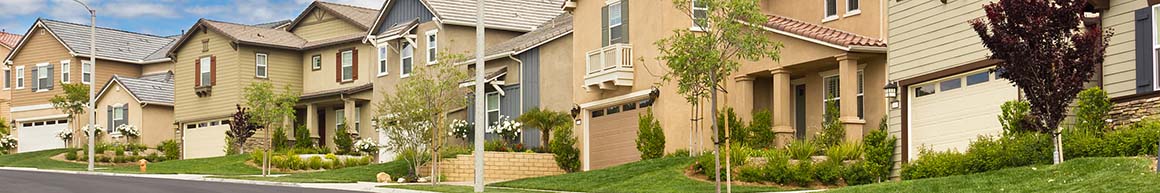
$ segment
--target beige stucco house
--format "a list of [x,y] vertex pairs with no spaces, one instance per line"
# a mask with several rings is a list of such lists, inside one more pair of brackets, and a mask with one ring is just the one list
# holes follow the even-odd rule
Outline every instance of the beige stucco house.
[[[1,90],[0,88],[0,117],[2,117],[4,122],[11,120],[10,110],[11,104],[10,100],[11,98],[11,91],[12,83],[9,77],[13,76],[11,69],[6,65],[0,64],[0,68],[3,72],[0,76],[4,82]],[[11,52],[19,42],[23,35],[14,34],[0,31],[0,63],[2,63]]]
[[[138,78],[125,77],[116,75],[107,82],[96,94],[96,104],[98,113],[96,123],[105,128],[114,128],[114,130],[103,136],[105,141],[114,141],[126,143],[140,143],[151,147],[155,147],[165,140],[175,139],[177,128],[174,124],[173,115],[173,74],[168,71],[142,75]],[[132,126],[139,132],[135,138],[131,138],[116,130],[123,125]]]
[[[56,136],[63,131],[79,131],[80,127],[78,123],[87,123],[89,114],[70,120],[68,116],[56,109],[48,102],[51,97],[64,93],[60,83],[76,83],[91,84],[96,83],[98,88],[115,76],[134,77],[150,74],[166,72],[172,69],[172,61],[161,52],[173,44],[173,38],[99,27],[96,30],[97,36],[96,75],[92,74],[92,66],[89,62],[89,27],[85,25],[44,19],[38,19],[28,30],[7,58],[6,65],[13,74],[8,80],[13,84],[10,89],[12,97],[10,113],[15,127],[13,131],[19,142],[17,152],[23,152],[66,147],[66,143]],[[73,134],[75,139],[81,139],[83,135]],[[83,140],[72,140],[78,142]]]

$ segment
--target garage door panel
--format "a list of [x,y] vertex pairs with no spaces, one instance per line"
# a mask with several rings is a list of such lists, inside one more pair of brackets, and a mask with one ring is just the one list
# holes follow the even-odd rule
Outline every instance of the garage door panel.
[[993,78],[986,82],[974,85],[964,85],[960,88],[948,91],[941,91],[928,95],[920,97],[909,96],[911,100],[909,120],[910,159],[916,159],[920,148],[925,148],[936,151],[954,150],[966,151],[971,141],[975,141],[981,135],[995,135],[1001,133],[1001,125],[997,118],[1001,112],[1000,107],[1004,102],[1017,99],[1018,95],[1018,90],[1005,80]]
[[56,137],[57,133],[69,129],[69,124],[54,124],[49,124],[26,127],[20,127],[17,133],[17,152],[19,153],[53,149],[65,148],[66,146],[65,142]]
[[638,114],[645,111],[642,109],[635,109],[637,110],[626,111],[594,118],[591,119],[589,128],[590,146],[590,169],[599,169],[639,160],[640,154],[635,147],[636,132],[638,127]]
[[225,139],[226,137],[225,133],[229,127],[227,124],[193,129],[187,129],[185,132],[185,142],[183,145],[184,149],[185,159],[201,158],[223,156],[225,155],[224,148],[226,145]]

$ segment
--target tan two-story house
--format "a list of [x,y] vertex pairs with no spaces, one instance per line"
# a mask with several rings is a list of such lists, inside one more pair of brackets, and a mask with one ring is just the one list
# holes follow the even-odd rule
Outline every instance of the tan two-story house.
[[[723,77],[730,94],[721,96],[719,105],[733,107],[743,119],[749,120],[754,112],[769,111],[773,114],[772,124],[780,145],[795,139],[811,138],[820,131],[825,101],[835,101],[840,107],[841,123],[847,127],[846,139],[858,141],[867,130],[876,128],[885,113],[885,102],[881,89],[885,84],[885,41],[884,0],[836,0],[814,1],[765,0],[758,4],[770,20],[756,25],[770,38],[783,44],[780,61],[764,60],[743,63],[740,69],[730,77]],[[674,82],[661,82],[661,76],[667,72],[665,62],[657,59],[660,53],[654,42],[673,35],[672,30],[704,31],[713,29],[694,25],[688,15],[701,15],[707,8],[693,0],[690,10],[676,9],[671,1],[618,0],[603,1],[569,0],[563,8],[574,13],[573,54],[573,82],[578,83],[572,92],[580,109],[577,133],[581,139],[582,169],[598,169],[638,160],[639,153],[632,144],[639,114],[651,108],[665,132],[667,153],[683,148],[697,153],[712,149],[709,100],[702,100],[697,108],[678,94]]]
[[[10,88],[12,98],[10,111],[15,128],[14,133],[18,140],[17,152],[25,152],[66,147],[66,142],[56,136],[59,132],[74,132],[73,139],[84,139],[84,135],[79,133],[80,127],[88,122],[90,113],[70,120],[68,116],[55,108],[48,102],[51,97],[64,93],[61,84],[94,84],[98,90],[114,76],[135,77],[152,74],[168,73],[172,67],[171,60],[162,53],[175,39],[171,38],[100,27],[96,28],[96,74],[93,74],[94,65],[89,62],[90,51],[89,26],[45,19],[38,19],[29,29],[7,58],[6,64],[13,74],[8,80],[12,84]],[[114,129],[122,124],[135,124],[144,133],[156,133],[160,136],[173,131],[172,124],[163,118],[142,119],[125,121],[110,125],[101,125],[107,137],[117,134]],[[97,108],[97,117],[101,117],[109,108]],[[129,114],[141,114],[134,110],[128,110]],[[82,140],[72,140],[78,144]]]
[[[2,89],[0,89],[0,116],[6,122],[11,119],[10,113],[10,104],[12,83],[10,77],[13,76],[11,69],[6,65],[0,64],[0,70],[3,70],[3,74],[0,74],[0,78],[4,80]],[[0,31],[0,62],[6,61],[6,58],[17,45],[22,37],[21,35]]]

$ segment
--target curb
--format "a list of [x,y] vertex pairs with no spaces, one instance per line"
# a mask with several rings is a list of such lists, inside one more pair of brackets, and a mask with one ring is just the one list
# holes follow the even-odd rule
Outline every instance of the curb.
[[102,176],[113,176],[128,177],[143,178],[160,179],[177,180],[196,181],[217,182],[241,184],[266,185],[271,186],[303,187],[295,183],[243,180],[216,178],[209,178],[205,175],[185,175],[188,176],[197,176],[197,178],[176,178],[164,177],[167,176],[180,176],[184,174],[136,174],[120,173],[80,171],[76,171],[54,170],[33,168],[17,167],[0,167],[0,170],[6,170],[25,171],[55,173],[72,174]]

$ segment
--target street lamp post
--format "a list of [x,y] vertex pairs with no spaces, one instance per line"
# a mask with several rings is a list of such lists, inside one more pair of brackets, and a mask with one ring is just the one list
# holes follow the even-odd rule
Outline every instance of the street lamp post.
[[484,192],[484,139],[485,141],[484,132],[487,126],[484,110],[484,87],[483,87],[485,63],[484,58],[484,17],[483,8],[484,4],[483,0],[476,0],[476,33],[475,70],[474,103],[475,107],[474,112],[475,117],[474,140],[474,152],[475,156],[474,165],[474,183],[473,188],[474,192]]
[[[89,109],[88,132],[88,156],[88,162],[87,171],[94,171],[94,166],[95,137],[96,128],[94,127],[95,113],[95,101],[94,92],[95,88],[96,66],[95,58],[96,54],[95,41],[95,10],[91,8],[85,3],[79,0],[73,0],[83,6],[90,14],[90,40],[89,65],[90,75],[89,86],[88,105]],[[84,77],[82,77],[82,82],[84,81]]]

